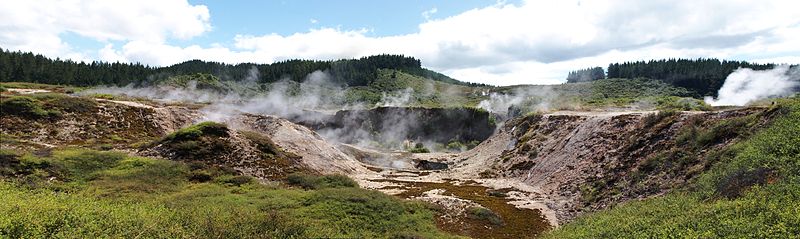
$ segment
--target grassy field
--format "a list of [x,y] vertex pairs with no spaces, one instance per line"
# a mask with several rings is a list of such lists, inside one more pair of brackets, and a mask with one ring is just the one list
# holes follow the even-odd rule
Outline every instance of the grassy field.
[[550,233],[547,237],[552,238],[732,238],[797,238],[800,233],[800,96],[781,100],[774,110],[776,118],[771,125],[748,138],[716,154],[719,161],[688,187],[664,196],[626,203],[608,210],[588,214]]
[[427,204],[401,200],[378,192],[357,188],[353,181],[343,176],[327,176],[297,175],[287,184],[274,182],[263,184],[249,177],[236,175],[231,169],[193,163],[189,164],[171,161],[131,156],[120,152],[72,149],[26,153],[0,151],[0,202],[0,237],[21,238],[49,238],[54,237],[77,238],[196,238],[200,237],[225,238],[308,238],[331,237],[362,238],[447,238],[452,237],[439,231],[434,224],[433,213]]

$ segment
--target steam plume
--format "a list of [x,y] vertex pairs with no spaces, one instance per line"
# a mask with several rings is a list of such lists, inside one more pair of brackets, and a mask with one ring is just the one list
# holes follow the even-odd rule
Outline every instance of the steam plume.
[[760,99],[785,96],[797,91],[797,87],[800,86],[800,68],[787,65],[781,65],[769,70],[765,70],[759,71],[746,68],[740,68],[729,75],[720,89],[718,93],[718,98],[706,97],[705,102],[713,106],[728,105],[732,105],[741,106]]

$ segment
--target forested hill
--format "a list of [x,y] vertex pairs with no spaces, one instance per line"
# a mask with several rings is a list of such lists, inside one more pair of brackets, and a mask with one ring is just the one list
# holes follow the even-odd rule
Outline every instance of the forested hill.
[[727,76],[737,69],[742,68],[750,68],[756,70],[772,69],[775,64],[758,64],[741,61],[732,61],[713,59],[698,59],[694,60],[684,59],[664,59],[660,60],[641,61],[620,63],[613,63],[608,66],[607,73],[607,78],[647,78],[660,80],[672,85],[693,90],[701,96],[708,95],[715,95],[722,86]]
[[0,81],[34,82],[38,83],[83,86],[143,84],[172,76],[199,73],[208,73],[228,81],[256,80],[262,84],[287,79],[295,81],[304,81],[307,75],[317,70],[328,72],[335,83],[351,86],[365,86],[376,79],[378,69],[392,69],[438,81],[460,85],[477,86],[478,84],[462,82],[436,72],[421,67],[421,62],[417,59],[405,56],[384,54],[359,58],[329,61],[309,60],[289,60],[268,64],[260,64],[244,63],[235,65],[197,60],[192,60],[166,67],[152,67],[137,63],[77,62],[71,60],[51,59],[41,55],[31,53],[15,52],[0,49]]

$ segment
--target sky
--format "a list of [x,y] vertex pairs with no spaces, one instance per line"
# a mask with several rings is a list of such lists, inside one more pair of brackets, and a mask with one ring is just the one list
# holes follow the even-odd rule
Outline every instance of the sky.
[[291,1],[153,0],[30,0],[0,0],[0,49],[29,51],[50,57],[80,61],[138,62],[153,66],[166,66],[194,59],[231,63],[268,63],[288,59],[336,60],[386,53],[412,56],[421,60],[424,67],[444,73],[459,80],[497,85],[563,83],[569,71],[617,62],[671,58],[714,58],[760,62],[800,64],[800,0],[648,0],[575,0],[547,1],[529,0],[507,1],[458,0],[358,0],[354,1],[304,0]]

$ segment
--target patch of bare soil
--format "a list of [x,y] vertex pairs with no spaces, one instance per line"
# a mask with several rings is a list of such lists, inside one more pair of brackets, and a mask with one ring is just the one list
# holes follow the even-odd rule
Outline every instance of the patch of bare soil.
[[13,88],[9,88],[8,91],[13,93],[25,95],[26,94],[44,93],[48,93],[53,92],[49,90],[39,89],[31,89]]

